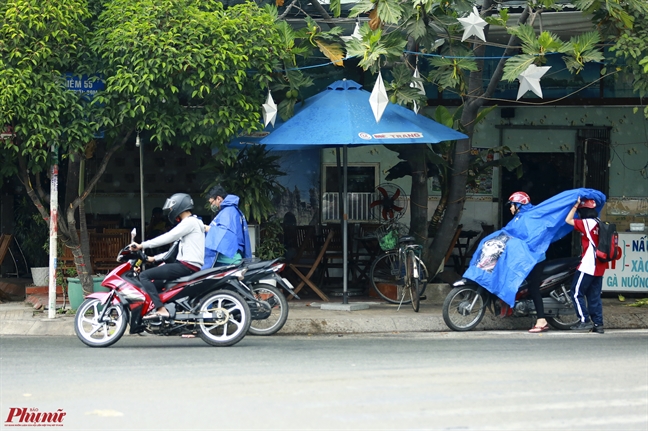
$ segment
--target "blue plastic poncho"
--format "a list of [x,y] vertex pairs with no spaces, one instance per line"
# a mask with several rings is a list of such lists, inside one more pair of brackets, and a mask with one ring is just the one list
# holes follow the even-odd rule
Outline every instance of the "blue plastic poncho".
[[560,239],[572,231],[573,227],[565,222],[565,219],[578,198],[595,200],[599,213],[606,201],[605,194],[593,189],[581,188],[563,192],[535,206],[528,204],[522,206],[520,211],[504,228],[489,235],[481,241],[463,277],[474,281],[496,295],[510,306],[514,305],[516,293],[524,280],[536,264],[544,260],[546,251],[551,243]]
[[251,257],[251,246],[246,218],[238,208],[239,196],[229,194],[225,197],[220,206],[220,211],[210,224],[210,228],[206,235],[205,242],[205,262],[202,269],[212,268],[218,253],[230,258],[234,257],[236,253],[240,250],[243,258],[247,258]]

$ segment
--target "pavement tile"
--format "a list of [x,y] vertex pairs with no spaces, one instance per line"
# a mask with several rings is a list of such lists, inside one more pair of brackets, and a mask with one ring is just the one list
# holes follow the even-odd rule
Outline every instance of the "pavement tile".
[[[350,298],[349,302],[368,304],[369,308],[355,311],[321,310],[322,301],[297,300],[289,301],[290,310],[287,323],[277,335],[307,335],[330,334],[367,333],[434,332],[446,332],[450,331],[443,321],[441,308],[443,295],[431,294],[428,299],[421,302],[420,313],[415,313],[409,305],[403,305],[399,310],[398,305],[381,302],[373,298]],[[74,317],[69,315],[48,319],[46,311],[35,311],[30,304],[19,301],[0,303],[0,335],[74,336]],[[605,329],[648,329],[648,307],[627,307],[635,300],[629,299],[623,303],[614,298],[603,298]],[[501,319],[488,312],[476,330],[515,330],[526,331],[535,322],[532,317],[516,318],[512,317]],[[341,298],[332,298],[332,302],[342,303]]]

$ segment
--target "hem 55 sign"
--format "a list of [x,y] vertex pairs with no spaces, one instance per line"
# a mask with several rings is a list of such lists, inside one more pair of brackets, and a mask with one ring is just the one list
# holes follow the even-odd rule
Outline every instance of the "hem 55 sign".
[[[105,87],[104,81],[97,75],[91,77],[87,75],[75,75],[72,73],[66,73],[66,88],[71,91],[80,92],[87,101],[91,100],[97,92],[104,89]],[[96,138],[103,138],[104,135],[103,131],[99,131],[93,136]]]

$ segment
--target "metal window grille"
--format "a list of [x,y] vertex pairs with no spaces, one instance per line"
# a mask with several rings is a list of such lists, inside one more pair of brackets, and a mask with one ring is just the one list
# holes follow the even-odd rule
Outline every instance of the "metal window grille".
[[[369,192],[354,192],[352,193],[347,193],[348,211],[348,219],[354,221],[362,221],[374,219],[374,209],[370,208],[370,204],[377,199],[377,194]],[[323,194],[322,205],[322,222],[340,220],[340,204],[339,193],[335,192],[327,192]]]

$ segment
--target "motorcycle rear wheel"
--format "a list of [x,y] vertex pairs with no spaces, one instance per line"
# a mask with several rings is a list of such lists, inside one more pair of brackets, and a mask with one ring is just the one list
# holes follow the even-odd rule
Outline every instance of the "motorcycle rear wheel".
[[199,335],[203,341],[213,346],[222,347],[234,345],[244,338],[249,329],[251,321],[251,313],[248,305],[239,294],[230,291],[220,290],[211,293],[201,300],[199,311],[200,317],[198,320]]
[[[117,342],[123,335],[126,329],[128,321],[128,314],[121,304],[111,304],[105,305],[101,303],[101,300],[94,298],[89,298],[84,301],[77,310],[75,317],[75,332],[78,338],[85,344],[91,347],[107,347]],[[104,318],[100,323],[99,319],[105,307],[107,307]]]
[[254,295],[258,300],[267,302],[271,308],[271,314],[267,319],[253,320],[252,321],[248,332],[253,335],[266,336],[274,334],[283,328],[287,320],[289,310],[288,303],[285,297],[279,289],[269,284],[264,283],[261,283],[251,286]]
[[575,314],[569,314],[571,315],[552,317],[546,317],[547,322],[556,329],[561,330],[569,330],[571,327],[579,322],[579,317]]
[[[574,311],[570,314],[546,317],[547,322],[556,329],[561,330],[569,330],[571,327],[579,322],[579,318]],[[560,286],[552,291],[550,295],[557,300],[565,305],[570,304],[572,311],[573,309],[573,304],[571,299],[569,286],[564,291],[562,286]]]
[[452,289],[445,298],[442,310],[444,321],[449,328],[455,331],[469,331],[476,327],[481,321],[485,315],[487,299],[473,287],[467,286],[460,286]]

